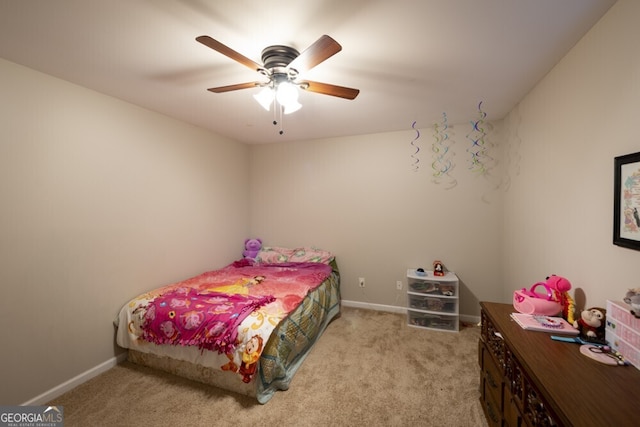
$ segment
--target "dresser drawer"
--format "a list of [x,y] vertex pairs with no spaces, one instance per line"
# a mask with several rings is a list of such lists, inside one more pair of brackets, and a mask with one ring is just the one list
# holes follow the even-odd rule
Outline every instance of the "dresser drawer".
[[486,399],[490,395],[500,413],[502,413],[503,391],[503,377],[502,372],[496,365],[492,357],[486,354],[483,360],[482,373],[483,395]]
[[502,427],[502,418],[501,413],[495,402],[489,397],[485,399],[481,399],[481,401],[487,422],[490,427]]

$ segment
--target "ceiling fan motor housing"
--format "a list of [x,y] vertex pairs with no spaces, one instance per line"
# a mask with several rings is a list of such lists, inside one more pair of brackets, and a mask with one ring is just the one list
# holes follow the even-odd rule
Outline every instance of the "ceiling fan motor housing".
[[277,68],[286,68],[294,59],[301,54],[295,49],[291,47],[281,45],[267,46],[262,52],[262,60],[265,68],[269,70]]

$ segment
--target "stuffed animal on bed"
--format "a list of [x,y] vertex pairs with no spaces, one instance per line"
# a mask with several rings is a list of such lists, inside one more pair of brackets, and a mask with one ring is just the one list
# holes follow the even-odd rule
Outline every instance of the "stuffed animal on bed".
[[262,243],[261,239],[245,239],[245,249],[243,253],[244,258],[249,258],[254,259],[257,255],[261,248]]

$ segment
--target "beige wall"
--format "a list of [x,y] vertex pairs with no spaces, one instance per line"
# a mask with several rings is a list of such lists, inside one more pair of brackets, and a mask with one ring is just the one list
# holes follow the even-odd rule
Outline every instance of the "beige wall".
[[[640,39],[640,28],[633,22],[640,14],[640,4],[630,0],[620,0],[590,32],[490,134],[491,151],[499,165],[484,179],[469,171],[467,153],[469,125],[452,126],[456,187],[448,189],[430,182],[430,150],[433,128],[421,129],[421,170],[413,172],[410,166],[414,131],[257,146],[251,148],[251,171],[252,235],[263,238],[267,244],[297,245],[314,244],[336,252],[343,277],[343,299],[360,303],[402,307],[405,303],[404,291],[396,291],[395,282],[402,279],[407,268],[428,265],[438,257],[462,278],[461,314],[478,315],[478,300],[511,301],[513,290],[530,286],[551,274],[563,275],[573,283],[578,306],[606,304],[606,299],[621,299],[627,288],[639,286],[640,252],[612,246],[613,157],[640,150],[635,123],[640,107],[640,57],[633,43]],[[367,278],[364,291],[357,286],[358,276]]]
[[633,0],[619,0],[603,18],[514,110],[505,121],[507,145],[511,158],[520,160],[511,163],[507,169],[512,177],[512,189],[506,194],[504,213],[505,223],[504,236],[505,298],[509,297],[512,289],[536,282],[552,272],[569,278],[577,292],[580,307],[606,304],[606,299],[622,299],[627,288],[640,286],[640,252],[612,245],[613,215],[613,159],[617,156],[640,151],[638,116],[640,112],[640,57],[637,46],[640,35],[640,2]]
[[[408,131],[300,142],[252,146],[251,153],[251,225],[252,235],[263,238],[266,245],[315,245],[335,252],[342,276],[342,295],[345,300],[390,306],[406,307],[406,287],[401,291],[396,290],[396,280],[405,281],[406,269],[420,267],[430,268],[433,260],[441,259],[446,267],[458,274],[462,282],[460,312],[469,315],[479,315],[478,300],[486,299],[495,300],[501,297],[502,190],[495,187],[501,183],[500,168],[495,167],[490,178],[471,173],[466,150],[471,144],[465,137],[470,131],[470,126],[453,126],[449,130],[455,167],[452,172],[458,183],[451,189],[432,183],[431,146],[435,140],[430,131],[424,130],[415,143],[420,147],[418,172],[413,170],[411,156],[416,150],[410,145],[417,135],[408,122]],[[487,136],[486,143],[495,159],[500,158],[499,127],[494,127]],[[367,279],[363,290],[358,285],[358,276]]]
[[[239,242],[248,236],[262,237],[267,244],[319,246],[336,252],[343,277],[343,298],[360,303],[402,307],[406,292],[394,289],[410,267],[427,266],[437,257],[462,278],[461,313],[476,316],[478,299],[509,302],[513,289],[527,286],[553,273],[567,276],[590,306],[621,297],[628,286],[638,286],[639,252],[612,246],[613,156],[640,151],[636,127],[640,103],[640,61],[634,41],[640,40],[640,4],[633,0],[620,0],[594,28],[490,134],[491,154],[499,163],[487,178],[470,173],[465,152],[467,125],[453,125],[455,188],[430,183],[430,129],[421,128],[421,168],[415,173],[411,167],[413,131],[247,147],[131,105],[0,60],[0,264],[1,378],[0,404],[22,403],[117,355],[111,323],[120,305],[132,296],[155,285],[181,279],[238,258]],[[357,277],[366,277],[365,291],[357,287]]]
[[1,404],[21,404],[102,363],[121,351],[115,346],[113,321],[121,305],[132,297],[152,287],[185,278],[237,259],[248,231],[248,179],[244,170],[248,161],[248,146],[221,138],[196,128],[0,59],[0,287],[0,336]]

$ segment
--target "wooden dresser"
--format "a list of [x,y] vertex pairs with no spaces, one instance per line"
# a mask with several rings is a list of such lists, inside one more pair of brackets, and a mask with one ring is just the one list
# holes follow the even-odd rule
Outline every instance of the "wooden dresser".
[[525,331],[509,317],[514,307],[509,304],[481,302],[481,337],[479,343],[479,363],[481,368],[480,399],[489,425],[514,427],[525,426],[629,426],[640,425],[640,371],[632,366],[609,366],[590,359],[580,353],[580,345],[550,340],[551,333]]

